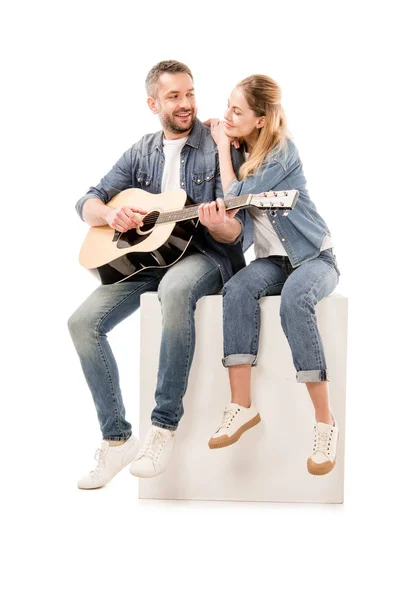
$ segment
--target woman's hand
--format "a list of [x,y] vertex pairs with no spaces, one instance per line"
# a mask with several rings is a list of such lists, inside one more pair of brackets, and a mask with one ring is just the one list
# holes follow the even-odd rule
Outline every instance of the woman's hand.
[[225,143],[233,145],[237,149],[241,146],[238,139],[227,136],[225,132],[224,122],[217,119],[209,119],[203,123],[210,127],[212,136],[214,140],[217,145],[221,145]]

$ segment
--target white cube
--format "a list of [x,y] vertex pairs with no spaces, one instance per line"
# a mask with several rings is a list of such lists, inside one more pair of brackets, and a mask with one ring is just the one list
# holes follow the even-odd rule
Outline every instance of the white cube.
[[[345,415],[347,333],[347,298],[337,294],[333,294],[318,303],[316,308],[318,323],[323,341],[330,380],[329,384],[331,406],[340,430],[335,468],[325,476],[313,476],[308,473],[306,463],[312,450],[314,419],[314,410],[305,385],[296,382],[296,374],[287,340],[281,328],[279,315],[280,295],[261,299],[261,327],[257,367],[252,367],[252,384],[251,395],[261,415],[262,422],[243,434],[238,442],[226,448],[209,450],[208,440],[219,426],[224,408],[230,401],[228,370],[223,367],[222,295],[204,297],[198,302],[196,312],[196,347],[184,404],[185,413],[177,430],[175,446],[167,471],[157,478],[140,481],[139,498],[212,500],[343,503],[344,485]],[[156,383],[161,335],[161,309],[156,293],[145,293],[141,299],[140,438],[142,442],[150,426],[150,414],[155,405],[154,394]]]

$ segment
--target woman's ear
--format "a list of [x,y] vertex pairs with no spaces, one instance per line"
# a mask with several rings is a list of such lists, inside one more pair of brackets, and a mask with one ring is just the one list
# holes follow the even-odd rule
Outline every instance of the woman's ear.
[[257,124],[256,123],[256,128],[262,128],[265,124],[266,117],[264,116],[259,118]]

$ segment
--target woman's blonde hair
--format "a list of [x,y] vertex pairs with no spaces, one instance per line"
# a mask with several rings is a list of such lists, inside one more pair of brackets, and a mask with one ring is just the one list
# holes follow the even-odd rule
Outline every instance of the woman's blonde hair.
[[267,155],[271,156],[285,148],[287,140],[289,136],[285,114],[281,105],[281,90],[275,81],[267,76],[258,74],[249,76],[240,82],[237,87],[242,89],[249,106],[253,111],[257,117],[265,116],[265,124],[260,130],[259,136],[248,160],[244,162],[239,171],[239,178],[243,179],[251,175],[258,170]]

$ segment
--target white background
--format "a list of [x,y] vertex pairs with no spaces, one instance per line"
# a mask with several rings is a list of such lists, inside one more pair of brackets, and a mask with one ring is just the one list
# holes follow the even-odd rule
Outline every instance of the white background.
[[[397,307],[399,189],[398,181],[398,38],[393,2],[249,2],[218,4],[214,2],[38,2],[17,2],[1,11],[2,94],[1,125],[3,291],[2,296],[2,423],[3,543],[7,559],[1,585],[8,589],[6,598],[40,597],[45,598],[176,597],[265,597],[284,599],[297,596],[394,598],[398,524],[398,433],[399,429],[398,354],[399,322]],[[137,481],[125,471],[103,490],[85,493],[75,487],[100,440],[95,412],[65,324],[69,316],[96,285],[92,277],[78,266],[77,256],[86,228],[74,211],[74,203],[107,172],[121,154],[145,133],[158,130],[160,124],[147,108],[143,79],[155,62],[172,58],[188,63],[194,75],[200,119],[222,115],[230,91],[240,79],[254,72],[269,74],[281,85],[289,126],[302,158],[311,196],[333,233],[342,278],[337,291],[350,297],[345,504],[341,506],[161,502],[137,500]],[[127,414],[138,434],[138,320],[136,315],[110,336],[119,362]]]

